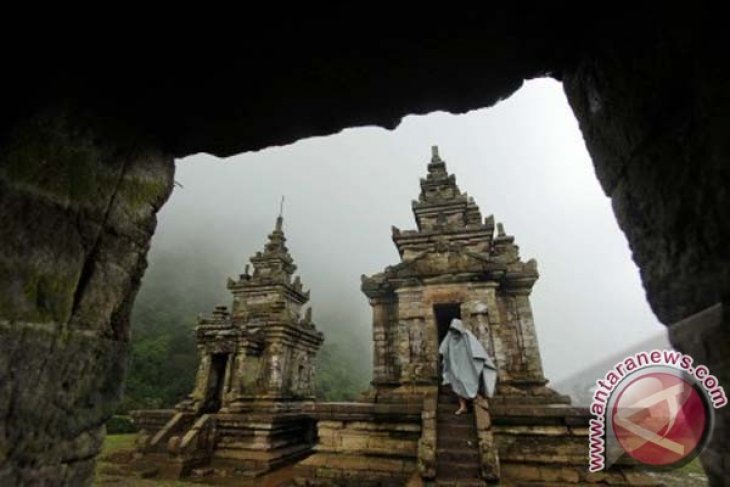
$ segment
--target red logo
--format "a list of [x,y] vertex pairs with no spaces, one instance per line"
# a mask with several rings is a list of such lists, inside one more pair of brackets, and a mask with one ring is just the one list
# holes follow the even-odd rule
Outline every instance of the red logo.
[[640,462],[657,466],[668,466],[691,459],[700,449],[709,429],[709,410],[706,398],[695,386],[692,380],[679,372],[655,371],[649,369],[637,373],[635,378],[628,377],[629,381],[617,397],[611,412],[611,419],[614,433],[623,450]]

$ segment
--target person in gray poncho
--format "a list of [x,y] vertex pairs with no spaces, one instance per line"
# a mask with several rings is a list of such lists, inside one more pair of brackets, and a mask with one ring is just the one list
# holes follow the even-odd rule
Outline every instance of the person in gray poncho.
[[474,399],[479,391],[479,386],[483,385],[485,394],[489,397],[493,397],[497,374],[496,367],[479,341],[463,324],[460,319],[453,319],[449,329],[439,348],[439,353],[443,356],[442,377],[442,385],[450,384],[454,393],[458,396],[460,408],[455,413],[460,414],[466,411],[466,399]]

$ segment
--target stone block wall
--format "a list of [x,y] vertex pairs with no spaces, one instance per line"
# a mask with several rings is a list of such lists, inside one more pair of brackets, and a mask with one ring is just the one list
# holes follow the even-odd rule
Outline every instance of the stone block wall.
[[153,434],[161,429],[173,417],[176,412],[174,409],[162,409],[160,410],[141,410],[131,411],[130,414],[135,425],[141,433],[143,430],[147,434]]
[[639,485],[647,486],[659,484],[642,472],[642,468],[628,458],[622,458],[611,470],[589,474],[587,467],[588,449],[588,423],[590,416],[587,409],[565,406],[502,404],[491,406],[492,430],[499,457],[500,480],[503,485],[533,485],[603,484],[628,486]]
[[422,424],[421,419],[422,402],[409,404],[341,403],[317,403],[312,414],[318,419],[318,441],[314,454],[296,465],[298,485],[402,485],[418,471],[417,463]]

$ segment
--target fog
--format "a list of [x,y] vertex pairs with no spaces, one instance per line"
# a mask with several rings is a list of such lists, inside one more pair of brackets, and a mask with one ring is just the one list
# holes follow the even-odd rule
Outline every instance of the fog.
[[406,117],[397,129],[356,128],[328,137],[306,139],[291,145],[220,159],[202,153],[177,161],[176,188],[162,211],[150,254],[150,275],[155,273],[155,261],[166,254],[187,248],[219,277],[214,285],[201,281],[201,286],[216,285],[223,301],[226,278],[238,276],[251,255],[262,248],[278,214],[280,199],[284,195],[284,230],[302,282],[311,290],[314,320],[329,340],[352,340],[358,342],[352,358],[367,367],[370,359],[371,322],[370,307],[360,289],[360,274],[371,274],[399,261],[391,238],[391,224],[403,229],[415,228],[410,202],[419,195],[419,179],[425,176],[431,146],[435,144],[461,189],[474,197],[484,216],[492,214],[516,240],[524,260],[537,258],[540,275],[531,297],[546,376],[555,382],[664,331],[650,310],[626,240],[614,219],[609,199],[602,193],[577,125],[559,83],[546,79],[528,81],[519,92],[493,107],[460,115],[440,113]]

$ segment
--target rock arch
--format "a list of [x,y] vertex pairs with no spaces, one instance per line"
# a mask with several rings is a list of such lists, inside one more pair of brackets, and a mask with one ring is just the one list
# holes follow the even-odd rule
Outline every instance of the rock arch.
[[[13,75],[4,93],[0,147],[0,484],[54,481],[71,484],[88,482],[101,441],[102,425],[118,401],[126,363],[129,312],[143,272],[156,213],[169,195],[173,182],[173,158],[200,151],[224,155],[288,143],[303,137],[330,134],[347,127],[369,125],[393,128],[404,115],[439,110],[460,112],[492,105],[517,90],[524,79],[548,74],[562,80],[602,184],[639,265],[648,300],[676,346],[708,365],[724,384],[729,384],[727,307],[730,278],[728,203],[730,145],[726,138],[730,101],[719,15],[699,10],[642,7],[595,14],[560,6],[517,6],[448,14],[416,26],[414,17],[380,13],[362,30],[343,17],[336,23],[326,19],[253,26],[244,35],[232,34],[225,42],[181,41],[173,53],[148,45],[132,54],[111,49],[93,62],[80,56],[59,63],[60,49],[22,52],[9,61]],[[715,484],[728,476],[727,409],[719,411],[714,438],[701,459]],[[197,67],[196,73],[178,74],[185,66]]]

